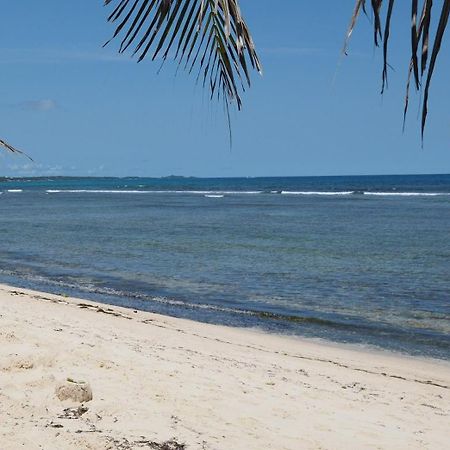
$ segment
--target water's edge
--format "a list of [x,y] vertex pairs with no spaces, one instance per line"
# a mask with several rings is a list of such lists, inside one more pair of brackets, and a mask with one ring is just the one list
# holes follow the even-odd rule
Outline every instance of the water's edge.
[[167,317],[175,320],[198,323],[205,323],[213,327],[224,327],[229,330],[243,331],[252,333],[257,333],[284,339],[288,339],[299,344],[312,344],[324,349],[328,348],[391,358],[407,362],[410,361],[422,362],[434,364],[450,369],[450,360],[406,353],[387,349],[367,344],[361,344],[338,342],[321,338],[313,337],[307,337],[295,334],[289,335],[275,332],[271,332],[257,327],[245,327],[199,321],[191,318],[187,318],[147,311],[119,304],[96,300],[83,296],[72,296],[61,292],[43,291],[30,288],[24,286],[7,284],[0,282],[0,291],[4,291],[9,294],[20,295],[25,295],[36,301],[43,300],[53,300],[50,296],[56,296],[56,300],[62,304],[69,301],[75,304],[90,305],[101,308],[108,307],[123,308],[126,312],[139,311],[157,315],[163,318]]

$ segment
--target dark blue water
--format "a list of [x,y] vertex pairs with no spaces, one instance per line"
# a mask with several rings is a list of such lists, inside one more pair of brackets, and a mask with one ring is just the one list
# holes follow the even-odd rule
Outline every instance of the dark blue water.
[[0,179],[0,282],[89,298],[109,303],[209,322],[260,328],[273,332],[325,338],[336,341],[366,344],[408,353],[450,359],[450,175],[419,176],[214,179],[178,178],[52,178]]

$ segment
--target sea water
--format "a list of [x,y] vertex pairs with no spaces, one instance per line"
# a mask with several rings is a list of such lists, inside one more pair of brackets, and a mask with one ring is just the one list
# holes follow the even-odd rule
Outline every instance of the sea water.
[[103,302],[207,322],[246,327],[257,327],[269,332],[289,334],[374,346],[407,353],[450,359],[450,175],[424,175],[419,176],[310,177],[205,179],[176,177],[158,178],[0,178],[0,282],[58,293],[79,296]]

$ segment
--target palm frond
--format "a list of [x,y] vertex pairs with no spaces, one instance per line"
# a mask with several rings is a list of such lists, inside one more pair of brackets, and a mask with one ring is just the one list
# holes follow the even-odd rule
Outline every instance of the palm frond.
[[[406,89],[404,115],[404,122],[407,113],[409,100],[409,90],[412,77],[417,91],[423,89],[423,94],[421,129],[422,141],[424,134],[428,112],[429,92],[432,78],[445,31],[447,27],[450,11],[450,0],[443,0],[441,12],[435,35],[431,45],[432,49],[429,65],[427,68],[430,44],[430,29],[432,22],[433,0],[422,0],[421,14],[419,19],[419,0],[411,0],[411,52]],[[384,37],[381,33],[382,28],[380,15],[382,8],[382,0],[370,0],[374,17],[374,44],[379,47],[379,39],[383,36],[383,55],[382,88],[383,93],[388,79],[388,46],[390,34],[391,20],[395,0],[388,0],[384,31]],[[366,0],[356,0],[355,8],[351,18],[344,45],[343,52],[347,54],[348,44],[361,10],[365,10]],[[422,81],[425,75],[426,82],[423,88]]]
[[11,152],[12,153],[20,154],[26,157],[32,161],[33,161],[32,158],[25,153],[23,151],[19,150],[6,142],[6,141],[0,139],[0,147],[2,147]]
[[208,84],[212,98],[215,94],[225,100],[227,106],[234,101],[240,110],[242,103],[241,94],[250,83],[249,66],[261,72],[261,65],[250,32],[240,12],[238,0],[105,0],[105,5],[117,3],[108,20],[118,24],[110,41],[121,35],[119,52],[124,52],[131,47],[134,55],[138,55],[138,62],[149,56],[153,60],[160,56],[164,62],[171,54],[179,64],[191,73],[195,67],[198,71],[197,79],[202,79],[204,85]]

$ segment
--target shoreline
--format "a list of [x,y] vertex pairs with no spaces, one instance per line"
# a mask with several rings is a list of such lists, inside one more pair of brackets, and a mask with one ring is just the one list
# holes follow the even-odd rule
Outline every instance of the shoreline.
[[[173,439],[191,449],[232,449],[367,448],[443,448],[450,437],[447,424],[450,416],[450,363],[443,360],[409,356],[392,352],[267,333],[256,330],[213,325],[79,299],[29,290],[0,284],[0,438],[4,449],[48,447],[50,441],[59,449],[139,448],[139,438],[161,443]],[[85,404],[89,411],[74,420],[61,417],[62,411],[70,405],[55,398],[55,386],[69,377],[89,381],[95,399]]]
[[117,318],[121,314],[128,316],[131,312],[133,317],[137,314],[149,315],[164,321],[196,326],[207,329],[211,327],[211,332],[216,328],[220,330],[252,335],[257,336],[284,340],[325,352],[335,349],[339,352],[359,353],[376,357],[401,360],[405,362],[411,361],[441,365],[450,369],[450,360],[422,355],[416,355],[368,344],[362,344],[350,342],[340,342],[318,337],[310,337],[294,334],[279,333],[258,327],[247,327],[208,322],[156,312],[147,311],[105,302],[105,303],[76,295],[61,294],[6,284],[0,282],[0,296],[3,291],[29,295],[32,299],[50,302],[73,307],[77,307],[80,303],[91,306],[94,311],[102,310],[103,314],[114,315],[118,312]]
[[[70,285],[67,293],[62,286],[45,287],[37,285],[18,279],[11,279],[0,283],[0,288],[30,292],[35,292],[63,298],[72,298],[95,304],[124,309],[126,311],[135,310],[163,317],[168,317],[184,321],[221,327],[228,329],[243,330],[293,339],[310,344],[316,344],[321,346],[338,348],[388,356],[417,359],[427,361],[441,362],[450,366],[450,359],[445,355],[440,356],[434,355],[426,355],[423,349],[419,351],[411,350],[414,347],[398,349],[384,346],[380,343],[374,343],[357,340],[349,341],[324,337],[317,335],[308,335],[295,332],[284,331],[274,328],[266,327],[264,323],[260,322],[250,325],[243,325],[237,321],[210,320],[203,318],[192,318],[192,315],[181,314],[170,311],[159,311],[155,309],[141,309],[134,304],[126,305],[122,302],[118,301],[114,297],[120,298],[120,292],[113,293],[97,291],[87,292]],[[239,309],[221,310],[219,306],[218,313],[240,313],[258,316],[259,312],[264,317],[265,311]],[[201,303],[198,310],[203,312]],[[191,303],[194,308],[199,305]],[[192,306],[188,302],[187,307]]]

